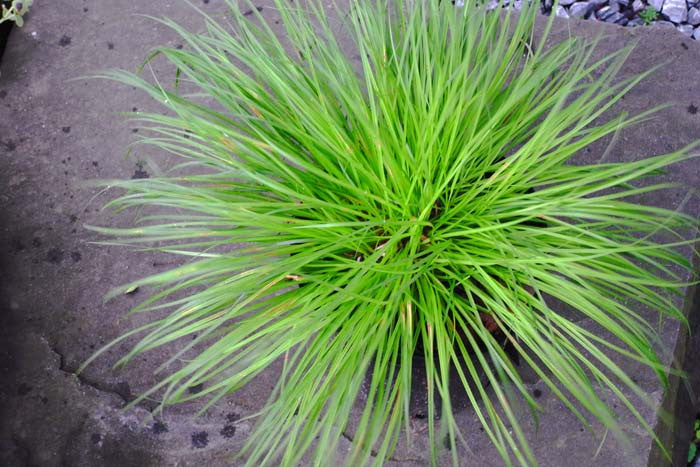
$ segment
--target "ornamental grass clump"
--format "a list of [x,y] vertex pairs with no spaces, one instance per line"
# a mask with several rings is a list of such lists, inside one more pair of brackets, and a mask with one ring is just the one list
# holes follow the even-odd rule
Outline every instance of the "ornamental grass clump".
[[[534,39],[535,6],[518,14],[489,12],[472,1],[457,9],[448,2],[385,0],[350,2],[348,13],[332,23],[319,3],[278,2],[276,11],[286,32],[278,38],[255,6],[229,2],[231,11],[221,23],[203,14],[207,31],[193,34],[169,20],[161,20],[182,36],[185,47],[156,49],[178,69],[176,83],[168,87],[119,70],[105,76],[142,89],[166,108],[166,114],[139,113],[141,143],[172,154],[181,162],[155,178],[105,182],[125,192],[108,206],[137,209],[143,215],[133,229],[94,228],[124,244],[184,256],[186,264],[123,286],[114,295],[139,286],[158,290],[132,312],[153,315],[151,322],[122,336],[143,335],[121,363],[154,348],[175,343],[182,349],[160,367],[168,376],[141,397],[159,397],[165,405],[205,396],[205,409],[246,384],[274,362],[282,362],[278,381],[241,455],[252,465],[296,465],[304,455],[319,465],[330,465],[353,410],[358,415],[347,465],[380,464],[391,455],[402,432],[408,436],[414,361],[423,360],[428,398],[426,422],[435,464],[440,450],[448,447],[455,465],[462,436],[454,415],[455,381],[505,462],[530,465],[536,462],[522,430],[517,401],[538,410],[511,357],[515,353],[587,427],[592,420],[623,438],[615,413],[595,388],[606,388],[655,437],[637,404],[650,399],[616,362],[613,353],[643,363],[666,385],[668,369],[655,350],[660,347],[656,326],[638,311],[643,308],[685,322],[677,303],[691,270],[690,260],[678,250],[698,222],[680,212],[636,204],[628,199],[672,186],[666,182],[636,183],[692,156],[692,147],[635,161],[584,165],[567,163],[580,150],[648,117],[650,113],[599,118],[646,74],[623,80],[615,78],[630,48],[593,61],[593,43],[572,37],[545,48],[545,38]],[[591,332],[578,324],[583,317],[600,325],[610,337]],[[193,396],[186,388],[202,384],[203,390]]]

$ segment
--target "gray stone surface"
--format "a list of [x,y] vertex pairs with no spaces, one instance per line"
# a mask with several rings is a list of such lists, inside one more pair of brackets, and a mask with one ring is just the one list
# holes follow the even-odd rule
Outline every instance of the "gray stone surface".
[[604,21],[610,23],[627,23],[627,19],[620,13],[614,8],[608,7],[604,7],[596,12],[596,16],[599,20]]
[[562,18],[569,18],[569,15],[567,11],[564,7],[558,5],[556,8],[556,16]]
[[677,25],[677,30],[689,37],[693,36],[694,30],[693,26],[687,24],[683,24],[678,26]]
[[[99,211],[109,196],[84,186],[85,179],[139,177],[157,170],[148,157],[168,163],[151,152],[139,151],[125,158],[133,130],[118,113],[159,108],[133,89],[105,81],[71,79],[108,68],[137,69],[152,46],[181,44],[178,38],[164,27],[136,14],[172,17],[192,29],[201,29],[203,23],[182,0],[155,0],[136,3],[129,0],[36,1],[24,29],[13,31],[0,71],[0,187],[0,299],[0,465],[77,466],[225,466],[250,433],[251,422],[241,419],[256,412],[275,380],[275,367],[198,418],[195,403],[169,408],[152,421],[148,416],[149,403],[122,412],[125,402],[157,381],[154,369],[168,350],[154,350],[119,372],[111,367],[129,346],[117,345],[78,378],[72,372],[96,349],[146,317],[123,318],[124,313],[148,293],[142,290],[104,304],[101,297],[115,286],[174,265],[171,257],[92,245],[99,237],[83,228],[82,224],[125,225],[132,216]],[[662,102],[673,102],[652,120],[622,133],[608,156],[610,160],[627,160],[671,151],[700,138],[700,82],[686,79],[697,74],[700,45],[672,31],[659,28],[626,29],[590,22],[556,20],[554,37],[608,35],[597,56],[635,40],[639,44],[621,74],[632,77],[662,61],[669,64],[641,83],[614,109],[636,113]],[[634,445],[626,449],[594,427],[593,435],[582,428],[538,379],[523,369],[528,384],[542,406],[538,429],[531,423],[524,428],[542,465],[646,466],[652,443],[638,423],[625,413],[620,418]],[[474,413],[464,409],[458,415],[471,449],[459,452],[465,465],[498,466],[503,464],[479,429]],[[388,465],[426,465],[426,424],[421,420],[412,420],[414,446],[401,445]],[[695,161],[671,167],[666,179],[690,186],[700,185],[700,168]],[[664,395],[652,376],[630,362],[621,362],[656,401]],[[675,208],[685,196],[685,188],[643,197],[643,201]],[[663,341],[671,348],[675,347],[678,326],[663,325]],[[581,154],[581,160],[595,160],[605,151],[606,141]],[[171,68],[156,60],[151,68],[165,81],[175,73]],[[196,2],[211,15],[221,11],[221,2]],[[275,19],[269,2],[260,2],[265,16]],[[690,214],[699,214],[696,200],[684,205]],[[352,447],[351,436],[345,437],[339,454]],[[642,412],[653,423],[654,413]]]
[[665,0],[661,12],[671,21],[675,23],[682,23],[686,21],[688,12],[687,5],[685,0]]
[[647,5],[651,6],[657,10],[657,11],[661,12],[662,9],[664,4],[664,0],[647,0]]
[[652,27],[676,29],[676,25],[673,23],[669,21],[657,21],[651,24]]
[[688,12],[688,17],[687,19],[688,23],[694,26],[700,25],[700,9],[693,7]]
[[582,18],[588,15],[592,10],[592,5],[588,2],[577,2],[572,4],[569,10],[569,15],[574,18]]

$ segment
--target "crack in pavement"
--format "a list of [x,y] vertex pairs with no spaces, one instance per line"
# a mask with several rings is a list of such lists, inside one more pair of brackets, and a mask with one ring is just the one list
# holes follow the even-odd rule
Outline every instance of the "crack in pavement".
[[[100,392],[116,395],[122,401],[121,408],[123,408],[135,399],[130,390],[128,383],[124,382],[120,382],[115,384],[106,383],[92,379],[76,372],[77,368],[73,368],[66,363],[66,359],[63,353],[45,339],[43,339],[46,343],[51,352],[58,356],[59,360],[59,364],[58,369],[62,372],[73,376],[77,379],[79,383],[90,387]],[[413,458],[397,458],[391,455],[387,460],[398,462],[421,462],[421,459]],[[136,404],[152,413],[154,407],[149,407],[148,401],[142,401]],[[354,437],[342,430],[341,435],[350,442],[354,444]],[[373,458],[377,456],[376,450],[372,449],[370,453]],[[84,423],[72,431],[79,431],[83,429]]]
[[[128,383],[123,381],[113,384],[103,382],[95,380],[77,372],[77,368],[72,368],[66,363],[66,359],[63,353],[58,349],[45,340],[49,349],[59,357],[59,365],[58,369],[62,372],[76,377],[79,383],[90,387],[100,392],[116,395],[122,400],[121,408],[123,408],[135,399],[131,392]],[[141,406],[151,412],[152,407],[148,407],[147,401],[143,401],[136,405]]]

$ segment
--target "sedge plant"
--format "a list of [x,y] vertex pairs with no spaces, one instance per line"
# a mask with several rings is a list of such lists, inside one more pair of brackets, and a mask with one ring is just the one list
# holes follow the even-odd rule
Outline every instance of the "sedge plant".
[[[340,21],[332,21],[319,2],[293,3],[276,1],[283,33],[278,35],[253,5],[233,2],[224,22],[202,14],[206,31],[193,34],[167,18],[161,21],[182,36],[185,47],[155,50],[177,68],[177,82],[169,86],[119,70],[102,75],[141,89],[163,105],[167,113],[138,113],[143,144],[169,153],[181,161],[156,178],[104,182],[124,192],[107,206],[136,209],[142,216],[133,228],[92,228],[115,239],[106,243],[135,246],[185,257],[185,264],[117,288],[112,296],[140,286],[156,290],[133,311],[153,318],[114,342],[141,333],[141,339],[121,361],[175,342],[181,349],[162,365],[163,379],[142,397],[159,397],[163,406],[204,396],[204,410],[251,381],[274,362],[282,362],[278,380],[241,455],[249,465],[296,465],[303,458],[317,465],[330,465],[352,413],[356,414],[353,448],[346,457],[348,465],[380,464],[390,456],[403,433],[410,436],[409,409],[415,359],[424,361],[431,462],[446,445],[455,464],[462,438],[453,407],[455,381],[506,463],[532,466],[536,461],[523,431],[516,400],[538,412],[510,354],[514,351],[587,427],[594,422],[624,438],[613,409],[598,393],[608,389],[656,440],[638,402],[653,403],[618,363],[621,357],[647,365],[665,386],[669,368],[660,354],[657,328],[640,309],[685,322],[676,300],[687,284],[692,265],[682,248],[698,222],[679,211],[637,204],[629,200],[672,185],[654,178],[664,167],[693,157],[693,147],[634,161],[573,164],[569,160],[584,148],[648,118],[652,112],[603,118],[621,96],[647,75],[618,80],[617,75],[631,48],[594,60],[592,42],[572,37],[545,47],[551,19],[539,40],[534,39],[535,6],[525,6],[521,14],[491,12],[468,0],[461,9],[439,1],[352,1]],[[598,324],[607,334],[594,333],[580,325],[582,317]],[[201,384],[204,389],[193,396],[186,388]],[[576,311],[564,314],[554,301]]]

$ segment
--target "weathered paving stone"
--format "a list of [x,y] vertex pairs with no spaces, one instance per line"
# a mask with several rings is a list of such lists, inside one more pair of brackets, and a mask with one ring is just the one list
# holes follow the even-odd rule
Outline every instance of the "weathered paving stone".
[[661,12],[671,21],[675,23],[681,23],[685,22],[688,16],[687,4],[685,0],[665,0]]
[[[108,177],[129,178],[134,172],[134,161],[123,158],[126,146],[133,141],[130,129],[114,110],[154,112],[162,110],[127,87],[96,80],[71,80],[107,68],[137,69],[150,48],[161,44],[177,45],[181,40],[162,27],[132,13],[171,17],[192,31],[203,28],[201,20],[182,0],[98,0],[84,3],[87,12],[61,7],[69,2],[38,2],[25,26],[12,32],[0,69],[0,107],[8,109],[13,123],[2,128],[0,147],[0,186],[15,188],[0,191],[0,244],[16,250],[0,263],[0,358],[7,353],[16,367],[8,377],[0,364],[0,466],[166,467],[171,465],[224,467],[249,434],[251,426],[227,415],[235,410],[244,418],[260,409],[255,405],[277,381],[275,371],[259,375],[243,392],[226,397],[210,416],[195,417],[197,407],[187,405],[166,409],[163,419],[143,425],[146,408],[122,413],[123,395],[103,390],[113,378],[128,380],[134,395],[148,388],[161,353],[157,350],[115,375],[111,369],[119,352],[99,360],[79,381],[69,370],[92,354],[91,347],[114,337],[127,326],[122,313],[143,297],[124,296],[104,305],[102,295],[120,283],[163,270],[163,258],[151,253],[134,253],[88,246],[96,239],[67,219],[75,210],[81,223],[103,225],[111,219],[92,210],[82,213],[95,193],[89,190],[63,195],[63,191],[85,179]],[[655,118],[621,133],[609,156],[621,161],[675,150],[700,138],[700,83],[696,78],[700,56],[700,45],[685,39],[669,21],[666,28],[644,27],[632,31],[595,21],[554,20],[554,30],[560,39],[571,35],[594,38],[603,33],[611,39],[599,43],[596,59],[635,40],[639,43],[621,72],[621,78],[632,78],[662,61],[666,64],[629,93],[616,110],[634,113],[671,100],[681,105],[666,108]],[[648,461],[653,442],[632,417],[622,420],[633,440],[632,450],[627,451],[610,436],[593,438],[536,378],[527,383],[543,408],[539,428],[525,426],[540,466],[653,467],[667,465]],[[479,428],[474,411],[461,410],[458,416],[473,452],[459,451],[465,465],[500,467],[503,463]],[[428,464],[425,423],[412,434],[416,447],[399,446],[389,467],[412,467]],[[670,170],[668,180],[686,186],[699,186],[700,174],[696,160]],[[679,332],[664,325],[663,342],[669,346],[683,345]],[[658,384],[650,379],[641,382],[655,401],[664,397]],[[608,140],[582,155],[594,163],[607,149]],[[676,207],[686,191],[660,198],[662,207]],[[192,447],[192,433],[206,433],[207,447]],[[60,266],[46,260],[49,250],[65,251]],[[56,171],[56,161],[69,158],[70,177]],[[225,2],[196,2],[200,8],[220,8]],[[160,68],[166,85],[175,71]],[[68,46],[60,48],[57,42],[65,35],[72,38]],[[687,203],[688,214],[699,215],[693,200]],[[16,345],[9,346],[5,334],[18,336]],[[70,260],[82,244],[80,263]],[[643,415],[654,425],[656,417],[650,412]],[[449,455],[438,464],[450,466]],[[661,429],[668,442],[672,431]],[[353,448],[345,438],[341,449]],[[204,435],[196,436],[197,445],[203,444]],[[9,140],[13,150],[2,152]],[[700,40],[700,27],[692,33]],[[106,54],[108,41],[115,47]]]

